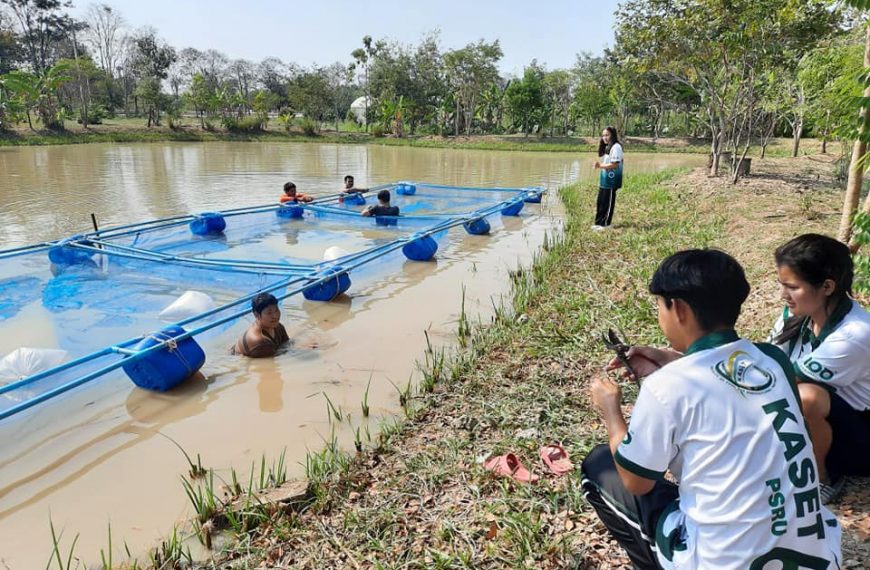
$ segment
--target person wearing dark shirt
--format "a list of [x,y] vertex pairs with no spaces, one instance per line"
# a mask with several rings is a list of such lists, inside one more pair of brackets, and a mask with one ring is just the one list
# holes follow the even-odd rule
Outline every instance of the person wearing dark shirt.
[[251,306],[255,320],[246,331],[242,337],[233,348],[234,353],[253,358],[257,358],[274,356],[279,347],[289,341],[289,337],[284,326],[280,322],[281,314],[276,297],[268,293],[258,293],[252,300]]
[[389,190],[380,190],[377,196],[379,204],[366,207],[361,213],[362,216],[399,216],[399,207],[390,205],[391,196]]

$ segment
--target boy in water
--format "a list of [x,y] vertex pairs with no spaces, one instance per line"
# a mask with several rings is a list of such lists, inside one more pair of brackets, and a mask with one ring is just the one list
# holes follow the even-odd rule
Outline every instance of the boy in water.
[[[768,568],[834,569],[841,567],[840,528],[834,516],[819,502],[819,473],[797,395],[792,367],[778,348],[740,339],[733,328],[750,288],[740,264],[722,251],[690,250],[674,254],[660,264],[648,288],[655,297],[660,327],[674,350],[642,349],[629,351],[629,362],[643,381],[628,426],[622,413],[620,386],[603,375],[592,380],[591,401],[600,409],[610,443],[594,448],[582,464],[584,494],[612,535],[625,549],[637,569],[671,568],[757,570]],[[676,485],[663,479],[668,470],[678,480]],[[615,360],[607,368],[622,366]]]
[[399,207],[390,205],[391,195],[388,190],[385,189],[378,192],[377,196],[378,200],[378,204],[369,206],[362,210],[361,215],[364,216],[399,216]]
[[295,183],[291,182],[286,182],[283,187],[284,194],[280,196],[279,201],[281,203],[299,203],[297,202],[307,203],[313,201],[313,197],[302,193],[298,193]]
[[278,349],[290,339],[284,326],[280,321],[281,314],[277,298],[268,293],[260,293],[253,297],[251,304],[254,321],[232,349],[232,353],[254,358],[270,357],[275,355]]

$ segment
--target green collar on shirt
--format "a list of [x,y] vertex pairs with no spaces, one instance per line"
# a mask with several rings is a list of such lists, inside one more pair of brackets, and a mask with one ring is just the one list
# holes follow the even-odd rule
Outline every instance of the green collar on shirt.
[[852,302],[850,298],[844,297],[838,304],[826,321],[817,338],[812,329],[810,317],[805,318],[802,324],[799,337],[801,340],[802,344],[810,343],[814,351],[840,323],[844,318],[852,309]]
[[691,345],[685,353],[686,356],[694,353],[713,348],[736,341],[740,338],[733,329],[727,330],[714,331],[703,336],[695,341]]

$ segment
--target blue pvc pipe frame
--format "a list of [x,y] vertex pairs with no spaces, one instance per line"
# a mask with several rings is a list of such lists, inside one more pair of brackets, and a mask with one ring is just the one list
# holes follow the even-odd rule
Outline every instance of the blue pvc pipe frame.
[[[186,224],[197,216],[189,215],[137,223],[83,234],[79,242],[68,245],[102,254],[152,261],[189,264],[219,268],[236,267],[238,272],[247,271],[288,276],[281,281],[210,310],[171,324],[182,327],[250,301],[258,293],[276,291],[293,284],[298,286],[276,297],[280,301],[300,293],[306,289],[345,274],[414,241],[496,213],[529,196],[540,196],[545,190],[541,188],[467,188],[473,190],[518,193],[514,198],[463,215],[443,216],[404,216],[399,218],[437,222],[427,229],[374,248],[311,266],[236,260],[207,260],[187,258],[106,242],[99,238],[110,238]],[[246,308],[191,330],[147,349],[135,351],[128,348],[142,340],[142,336],[129,339],[88,354],[71,361],[0,387],[1,395],[32,384],[58,373],[109,355],[120,354],[123,358],[0,412],[0,421],[95,379],[127,364],[164,348],[168,342],[183,340],[242,317],[250,311]],[[0,259],[46,250],[66,240],[57,240],[0,251]],[[330,196],[301,206],[314,211],[321,209],[334,214],[359,215],[354,211],[328,207],[330,203],[337,200],[337,196]],[[281,205],[269,205],[233,209],[219,212],[225,216],[274,211]],[[341,265],[342,272],[324,275],[320,272],[325,266]],[[464,188],[418,183],[417,186],[456,190]],[[370,193],[396,185],[389,184],[371,188]]]

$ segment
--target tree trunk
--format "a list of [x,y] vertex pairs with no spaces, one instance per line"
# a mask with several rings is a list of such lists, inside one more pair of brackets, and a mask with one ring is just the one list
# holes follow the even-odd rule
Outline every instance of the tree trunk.
[[[863,166],[860,161],[866,152],[867,144],[862,139],[865,132],[865,123],[868,111],[863,105],[860,112],[860,124],[858,138],[854,141],[840,225],[837,238],[845,243],[849,243],[852,236],[852,227],[853,217],[858,206],[863,179]],[[864,69],[870,68],[870,26],[866,26],[865,33]],[[864,89],[865,101],[870,95],[870,86]]]
[[460,115],[461,111],[459,99],[456,97],[456,110],[454,122],[454,136],[458,137],[460,134]]
[[827,110],[826,113],[825,125],[824,132],[822,140],[821,154],[827,154],[827,138],[829,134],[829,127],[831,110]]
[[712,163],[711,163],[709,175],[714,177],[719,175],[718,174],[722,143],[722,137],[723,133],[720,129],[717,133],[714,128],[712,135],[711,145]]
[[796,119],[793,130],[793,142],[792,157],[797,157],[799,152],[800,141],[802,133],[803,125],[803,119],[802,115]]

